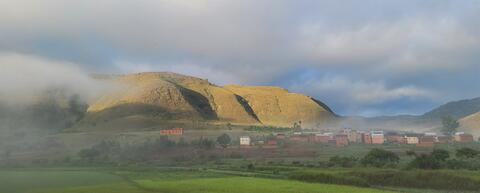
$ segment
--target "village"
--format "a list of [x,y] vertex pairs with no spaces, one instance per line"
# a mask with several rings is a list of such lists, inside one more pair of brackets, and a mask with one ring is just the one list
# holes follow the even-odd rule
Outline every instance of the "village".
[[360,131],[352,129],[344,129],[338,133],[328,132],[324,133],[316,132],[294,132],[293,134],[289,135],[282,133],[278,133],[266,140],[262,139],[258,140],[254,137],[246,136],[240,136],[240,147],[245,147],[258,145],[275,146],[281,141],[295,142],[312,143],[329,144],[341,147],[353,144],[375,144],[379,145],[384,144],[407,144],[425,147],[432,147],[436,144],[459,143],[470,143],[475,141],[473,135],[463,132],[457,132],[453,135],[439,135],[433,132],[421,133],[423,134],[415,133],[409,133],[387,132],[379,130],[365,131]]
[[[354,144],[371,144],[375,145],[390,144],[404,144],[415,145],[419,147],[432,147],[438,144],[461,143],[470,143],[475,142],[474,136],[464,132],[456,132],[452,135],[438,134],[434,132],[418,133],[404,133],[389,131],[375,130],[367,131],[345,128],[337,132],[324,132],[306,131],[269,133],[269,135],[264,135],[252,134],[239,136],[232,145],[242,148],[248,148],[260,146],[264,148],[276,148],[286,143],[301,143],[324,144],[333,145],[338,147],[342,147]],[[180,136],[184,135],[185,130],[182,128],[173,128],[159,131],[161,135]]]

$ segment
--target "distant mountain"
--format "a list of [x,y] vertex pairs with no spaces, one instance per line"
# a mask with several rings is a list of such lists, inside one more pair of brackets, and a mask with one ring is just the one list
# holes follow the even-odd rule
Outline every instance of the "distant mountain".
[[421,116],[421,118],[425,119],[429,119],[438,120],[446,116],[451,116],[457,119],[460,119],[480,111],[480,97],[478,98],[470,99],[451,102],[445,104],[428,112]]
[[420,116],[409,115],[389,116],[384,116],[369,118],[355,118],[346,119],[344,123],[351,125],[360,125],[366,128],[381,128],[389,130],[396,130],[427,131],[433,131],[441,127],[441,119],[447,116],[451,116],[460,121],[462,125],[461,129],[475,134],[480,135],[480,98],[473,98],[475,99],[470,99],[450,102],[440,106]]
[[148,122],[152,122],[152,125],[163,122],[174,121],[192,121],[229,123],[251,125],[262,124],[276,126],[291,126],[296,122],[302,122],[302,125],[309,126],[321,125],[325,123],[336,119],[336,115],[324,104],[308,96],[289,92],[285,89],[277,87],[261,86],[249,86],[231,85],[223,87],[215,85],[204,79],[173,73],[166,72],[152,73],[154,72],[124,75],[98,76],[100,80],[116,82],[120,87],[90,104],[86,116],[81,122],[80,127],[90,126],[101,127],[101,125],[108,125],[112,122],[120,122],[114,127],[122,127],[133,124],[131,120],[137,120],[143,127]]

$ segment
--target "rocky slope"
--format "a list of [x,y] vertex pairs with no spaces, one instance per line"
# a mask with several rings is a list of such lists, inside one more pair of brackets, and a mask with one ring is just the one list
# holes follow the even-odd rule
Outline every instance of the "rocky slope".
[[335,117],[334,113],[324,104],[310,97],[300,94],[287,92],[287,90],[279,87],[261,86],[247,86],[231,85],[224,87],[243,98],[244,98],[255,114],[261,122],[268,125],[291,126],[296,122],[311,126],[315,126],[316,123],[324,123],[334,119]]

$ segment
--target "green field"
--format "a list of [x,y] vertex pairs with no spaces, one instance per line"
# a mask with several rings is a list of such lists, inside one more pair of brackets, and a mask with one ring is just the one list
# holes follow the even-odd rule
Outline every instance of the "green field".
[[73,170],[18,170],[16,171],[0,171],[0,192],[5,193],[22,193],[41,189],[58,188],[63,188],[85,186],[92,186],[102,184],[122,183],[122,178],[118,176],[112,175],[105,173],[89,171]]
[[348,187],[350,186],[333,185],[306,183],[294,181],[273,179],[267,179],[248,177],[227,177],[223,178],[215,178],[195,179],[172,181],[165,181],[143,180],[137,181],[141,186],[153,190],[158,190],[158,192],[185,193],[245,193],[249,192],[268,193],[319,193],[342,192],[373,193],[387,192],[389,191],[377,190],[368,188]]
[[193,192],[200,193],[239,193],[243,192],[280,193],[317,193],[340,192],[355,192],[364,193],[389,192],[388,191],[340,185],[332,185],[313,183],[307,183],[289,180],[259,178],[251,177],[239,177],[213,173],[209,172],[191,171],[147,171],[143,172],[139,171],[132,172],[126,171],[109,172],[105,171],[81,171],[59,170],[25,170],[21,171],[0,171],[0,192],[5,193],[146,193],[150,192],[187,193]]
[[156,193],[241,193],[245,192],[258,193],[346,193],[352,192],[367,193],[385,192],[430,193],[471,193],[480,191],[480,173],[476,171],[450,170],[427,171],[421,170],[402,170],[363,168],[332,168],[328,169],[296,167],[274,167],[265,166],[250,170],[235,170],[208,168],[158,168],[154,167],[122,169],[103,168],[85,169],[72,168],[54,169],[20,169],[0,170],[0,193],[7,193]]

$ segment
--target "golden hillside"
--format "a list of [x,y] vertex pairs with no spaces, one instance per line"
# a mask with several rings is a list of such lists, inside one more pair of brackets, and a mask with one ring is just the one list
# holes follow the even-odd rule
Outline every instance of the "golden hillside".
[[160,73],[140,73],[136,74],[102,77],[102,80],[109,80],[122,85],[117,89],[89,105],[87,120],[106,121],[134,116],[141,116],[155,119],[176,120],[209,120],[239,124],[262,124],[280,126],[292,126],[294,122],[300,121],[305,124],[318,124],[332,119],[336,116],[323,104],[307,96],[288,92],[287,90],[276,87],[236,86],[221,87],[210,83],[206,80],[174,73],[162,72]]
[[478,112],[461,119],[460,121],[462,129],[475,135],[476,136],[480,136],[480,112]]
[[324,104],[310,97],[300,94],[287,92],[287,90],[279,87],[261,86],[247,86],[231,85],[224,87],[227,89],[244,98],[258,118],[263,124],[283,126],[291,126],[296,122],[300,122],[304,125],[313,126],[335,119],[335,116],[331,110]]

